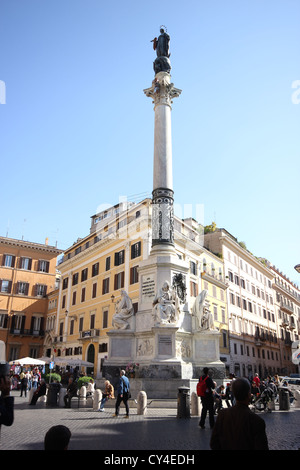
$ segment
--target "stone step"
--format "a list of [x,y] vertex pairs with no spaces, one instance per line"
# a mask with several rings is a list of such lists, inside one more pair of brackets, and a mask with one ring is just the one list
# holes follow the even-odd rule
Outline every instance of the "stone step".
[[[177,409],[177,399],[148,399],[147,402],[147,407],[152,408],[150,409],[158,408]],[[116,399],[109,399],[105,404],[104,408],[115,408]],[[137,403],[135,399],[129,399],[128,401],[129,407],[133,408],[137,408]],[[122,401],[121,406],[123,406],[123,402]]]

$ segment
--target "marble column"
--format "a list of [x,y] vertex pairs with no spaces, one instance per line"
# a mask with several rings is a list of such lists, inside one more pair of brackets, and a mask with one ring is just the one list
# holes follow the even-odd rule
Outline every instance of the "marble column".
[[171,109],[172,99],[181,95],[181,90],[177,89],[170,81],[171,75],[167,72],[157,72],[150,88],[144,90],[145,95],[153,99],[155,116],[154,127],[154,159],[153,163],[152,222],[152,251],[160,252],[158,251],[174,250],[174,213],[173,208],[174,198],[172,171],[172,153],[171,130]]

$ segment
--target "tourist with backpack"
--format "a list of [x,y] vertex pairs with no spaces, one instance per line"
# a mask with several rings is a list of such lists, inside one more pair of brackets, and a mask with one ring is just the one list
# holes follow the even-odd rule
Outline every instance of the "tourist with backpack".
[[205,423],[207,412],[209,415],[209,420],[210,428],[212,429],[214,425],[214,404],[213,389],[215,388],[215,384],[208,374],[209,370],[206,366],[203,370],[203,375],[199,379],[197,386],[197,395],[201,398],[202,410],[199,425],[203,430],[205,427]]

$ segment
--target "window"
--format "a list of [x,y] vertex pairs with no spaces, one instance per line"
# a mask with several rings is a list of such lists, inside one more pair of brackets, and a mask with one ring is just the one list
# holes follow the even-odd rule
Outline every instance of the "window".
[[80,317],[79,322],[79,332],[83,331],[83,323],[84,317]]
[[94,313],[90,315],[90,329],[94,329],[95,327],[95,315]]
[[17,292],[15,293],[22,295],[28,295],[29,285],[29,283],[23,282],[18,282],[17,285]]
[[133,266],[135,267],[130,268],[130,284],[133,284],[138,282],[138,266]]
[[68,278],[67,277],[63,279],[62,289],[66,289],[68,286]]
[[8,254],[4,254],[3,257],[2,266],[14,268],[15,264],[15,256]]
[[92,267],[92,277],[93,277],[99,274],[99,262],[95,263]]
[[65,294],[62,298],[62,309],[64,309],[66,304],[66,298]]
[[190,282],[191,296],[196,297],[197,297],[198,293],[197,284],[193,282]]
[[11,290],[12,282],[8,280],[0,280],[0,292],[3,293],[11,293]]
[[97,294],[97,283],[94,283],[92,287],[92,298],[95,298]]
[[111,259],[112,258],[108,257],[106,259],[105,267],[106,265],[105,269],[106,271],[110,270],[111,262],[110,264]]
[[81,293],[81,302],[84,302],[85,301],[85,297],[86,289],[87,288],[83,287]]
[[75,250],[75,255],[79,254],[81,251],[81,245],[79,248],[78,246]]
[[73,335],[74,333],[74,320],[71,320],[70,325],[70,335]]
[[104,310],[103,313],[103,328],[107,328],[108,326],[108,310]]
[[43,272],[48,273],[49,271],[49,263],[50,265],[49,261],[43,260],[39,260],[38,263],[38,270],[39,272]]
[[81,275],[81,282],[83,282],[87,280],[88,274],[88,268],[84,268],[86,269],[82,270]]
[[27,270],[31,270],[32,263],[32,259],[25,257],[21,257],[19,261],[19,268],[22,269]]
[[36,283],[35,290],[35,296],[43,297],[46,296],[47,290],[47,285],[37,284]]
[[132,245],[131,246],[131,259],[133,259],[137,257],[141,256],[141,241],[140,241]]
[[118,266],[124,263],[124,259],[125,251],[123,250],[119,251],[121,252],[116,252],[115,255],[115,266]]
[[116,274],[114,278],[114,290],[116,290],[124,287],[124,272],[122,272],[117,274]]
[[72,305],[76,305],[76,291],[74,291],[72,295]]
[[72,280],[72,284],[73,286],[78,284],[79,274],[77,273],[76,272],[73,276]]
[[191,274],[196,275],[197,273],[197,266],[195,262],[191,261],[190,264],[190,270]]
[[107,294],[109,291],[109,278],[105,278],[104,280],[103,278],[102,289],[102,294]]

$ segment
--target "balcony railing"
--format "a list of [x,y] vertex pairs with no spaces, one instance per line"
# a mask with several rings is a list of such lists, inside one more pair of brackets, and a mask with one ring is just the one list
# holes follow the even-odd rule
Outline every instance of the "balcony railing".
[[45,331],[43,330],[25,329],[10,328],[10,333],[11,335],[26,336],[35,336],[33,337],[43,336],[45,335]]
[[81,340],[98,337],[100,336],[100,330],[98,329],[89,329],[91,330],[80,331],[80,335],[79,339]]

